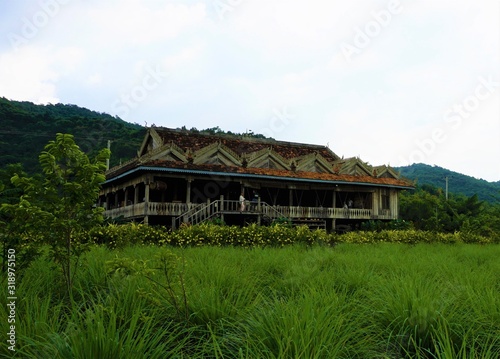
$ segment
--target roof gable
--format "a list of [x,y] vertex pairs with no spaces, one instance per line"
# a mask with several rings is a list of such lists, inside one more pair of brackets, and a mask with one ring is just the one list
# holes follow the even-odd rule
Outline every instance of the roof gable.
[[114,176],[118,173],[148,164],[161,167],[176,168],[221,168],[226,172],[251,173],[267,175],[276,174],[280,176],[306,179],[321,178],[331,180],[345,176],[354,177],[363,182],[378,181],[382,183],[386,181],[396,181],[403,182],[398,173],[388,166],[380,166],[374,167],[356,157],[341,160],[329,147],[264,139],[258,139],[232,135],[207,135],[193,132],[156,127],[151,127],[147,132],[135,159],[112,169],[108,173]]
[[269,147],[255,152],[248,155],[246,159],[247,163],[247,167],[260,168],[270,168],[287,170],[291,170],[290,162],[274,151],[272,147]]
[[149,128],[144,138],[140,148],[138,152],[138,157],[140,157],[147,154],[147,153],[152,151],[163,145],[163,140],[161,137],[154,128]]
[[361,176],[373,176],[373,171],[371,166],[365,162],[364,162],[357,157],[349,158],[338,161],[337,166],[339,174],[345,174]]
[[321,154],[317,153],[313,153],[308,155],[299,157],[300,158],[295,159],[295,166],[297,171],[302,171],[322,173],[334,173],[332,164],[327,161]]
[[390,167],[386,165],[380,165],[382,166],[377,166],[373,168],[373,175],[378,178],[393,178],[398,179],[400,176],[395,170]]
[[227,147],[220,142],[215,142],[195,152],[193,156],[193,164],[223,164],[229,166],[242,166],[242,162],[239,156]]

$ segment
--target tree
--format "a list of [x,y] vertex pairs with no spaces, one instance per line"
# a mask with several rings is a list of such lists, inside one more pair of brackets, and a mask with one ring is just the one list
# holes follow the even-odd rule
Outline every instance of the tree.
[[442,192],[438,189],[429,185],[425,185],[417,188],[413,193],[402,193],[400,211],[402,219],[413,222],[416,229],[439,231],[452,233],[458,231],[468,232],[491,237],[500,236],[500,205],[496,205],[480,200],[476,194],[469,197],[462,194],[457,194],[451,193],[447,201]]
[[50,245],[52,258],[60,265],[68,294],[71,296],[72,285],[79,257],[84,249],[87,242],[89,229],[103,221],[102,208],[96,206],[99,193],[100,185],[105,179],[106,160],[109,156],[109,151],[105,149],[101,150],[92,162],[75,142],[73,136],[69,134],[58,133],[55,140],[48,143],[38,159],[43,172],[41,179],[17,174],[12,177],[11,182],[24,192],[17,204],[2,204],[2,212],[11,216],[21,226],[23,231],[31,235],[43,234],[43,243]]
[[[11,205],[18,203],[23,193],[22,189],[17,187],[12,184],[11,179],[14,175],[18,174],[22,176],[27,176],[21,164],[9,164],[0,170],[0,242],[2,245],[2,272],[6,272],[7,254],[8,249],[13,249],[16,253],[16,263],[19,268],[29,267],[29,263],[39,255],[37,235],[32,235],[29,242],[24,230],[27,218],[25,217],[28,212],[27,206],[21,210],[12,208],[11,211],[1,210],[2,204]],[[22,270],[18,272],[18,278],[22,277]]]
[[418,188],[414,193],[402,193],[400,200],[400,209],[401,219],[413,222],[416,229],[438,231],[442,230],[441,219],[439,215],[442,213],[441,207],[442,205],[438,197],[423,189]]

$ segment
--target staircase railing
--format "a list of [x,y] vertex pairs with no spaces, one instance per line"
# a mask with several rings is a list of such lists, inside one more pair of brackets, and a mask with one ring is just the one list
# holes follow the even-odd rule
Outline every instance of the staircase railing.
[[288,218],[288,216],[287,216],[280,211],[275,207],[270,205],[265,202],[260,202],[261,209],[260,213],[272,219],[281,218]]
[[[240,212],[241,206],[240,201],[230,200],[213,200],[215,201],[204,203],[192,208],[172,220],[172,228],[174,229],[179,227],[183,223],[198,224],[209,219],[222,212],[227,213],[235,212],[234,213]],[[245,212],[262,215],[270,219],[283,218],[287,218],[283,213],[279,211],[274,207],[264,202],[251,202],[246,204]]]
[[189,223],[191,219],[191,217],[195,216],[202,211],[207,209],[209,207],[210,203],[201,203],[203,204],[192,205],[192,207],[185,212],[178,216],[172,219],[172,229],[178,228],[181,224],[182,223]]

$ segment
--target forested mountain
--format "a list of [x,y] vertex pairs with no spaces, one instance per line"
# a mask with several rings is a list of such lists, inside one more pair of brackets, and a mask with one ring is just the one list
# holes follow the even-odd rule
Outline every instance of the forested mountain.
[[445,190],[445,178],[448,177],[448,191],[451,193],[460,193],[470,197],[476,193],[478,198],[492,203],[500,203],[500,182],[490,182],[448,170],[438,166],[432,166],[420,163],[402,167],[396,167],[396,170],[400,171],[402,176],[415,180],[417,180],[417,185],[430,185]]
[[129,123],[107,114],[93,111],[73,105],[56,104],[42,105],[36,105],[30,102],[11,101],[0,97],[0,168],[10,163],[21,163],[27,172],[35,172],[39,169],[38,156],[48,141],[53,140],[58,132],[73,134],[77,143],[83,150],[91,155],[107,146],[107,141],[111,139],[111,165],[116,165],[122,160],[126,160],[135,156],[145,133],[145,128],[139,125]]
[[[21,163],[27,172],[31,173],[39,171],[38,156],[48,141],[55,139],[56,132],[73,134],[76,142],[84,152],[88,153],[92,157],[101,149],[107,146],[107,141],[111,139],[111,167],[136,156],[146,130],[142,125],[129,123],[105,113],[100,113],[70,104],[59,104],[37,105],[30,102],[13,101],[0,97],[0,169],[9,164]],[[218,127],[199,130],[193,127],[189,130],[194,132],[221,135],[232,135],[259,138],[267,138],[263,135],[250,132],[242,134],[223,131]],[[180,130],[188,130],[184,125]]]

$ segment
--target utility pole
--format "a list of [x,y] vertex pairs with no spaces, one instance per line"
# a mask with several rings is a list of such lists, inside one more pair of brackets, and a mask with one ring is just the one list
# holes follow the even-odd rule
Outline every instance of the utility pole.
[[[110,159],[108,156],[108,159],[106,161],[106,170],[109,170],[110,166]],[[108,140],[107,143],[107,148],[110,152],[111,148],[111,140]]]

